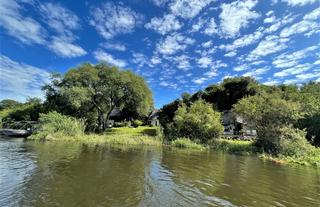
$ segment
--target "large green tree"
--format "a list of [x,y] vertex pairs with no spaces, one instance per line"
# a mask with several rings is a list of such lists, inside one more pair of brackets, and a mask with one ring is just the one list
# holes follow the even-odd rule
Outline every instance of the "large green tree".
[[[237,114],[241,116],[246,120],[247,124],[252,125],[256,128],[257,132],[257,138],[256,145],[261,149],[271,153],[277,154],[282,152],[284,140],[281,139],[284,137],[288,138],[288,130],[292,135],[292,140],[289,142],[297,141],[296,136],[298,134],[304,134],[299,132],[299,130],[296,134],[294,127],[297,123],[299,119],[303,118],[304,113],[302,112],[301,105],[297,102],[292,101],[283,99],[277,94],[265,94],[261,95],[252,96],[242,99],[236,104],[234,106],[234,110]],[[306,138],[302,136],[300,138],[301,143]]]
[[[124,70],[102,63],[95,65],[87,64],[83,64],[76,68],[71,69],[62,77],[60,81],[54,82],[49,86],[45,87],[48,103],[49,106],[56,105],[55,107],[66,111],[62,111],[63,113],[86,119],[87,123],[92,125],[97,124],[99,129],[103,130],[107,127],[106,123],[109,119],[112,110],[116,108],[125,108],[133,114],[146,115],[150,112],[153,106],[152,92],[151,92],[143,78],[134,74],[128,70]],[[63,104],[62,108],[59,104]]]

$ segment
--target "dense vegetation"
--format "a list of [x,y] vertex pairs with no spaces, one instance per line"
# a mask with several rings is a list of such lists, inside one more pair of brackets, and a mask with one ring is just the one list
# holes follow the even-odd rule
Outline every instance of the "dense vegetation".
[[[0,102],[0,116],[2,121],[38,120],[40,124],[38,131],[30,138],[35,139],[87,140],[103,143],[159,144],[159,140],[162,140],[162,131],[164,135],[164,142],[178,147],[195,148],[205,145],[231,152],[243,153],[265,153],[266,157],[270,156],[287,160],[294,160],[300,163],[306,162],[320,164],[320,151],[311,145],[320,146],[320,83],[311,82],[301,86],[291,85],[265,86],[250,77],[229,78],[218,84],[210,85],[204,89],[192,94],[185,93],[178,99],[162,107],[159,112],[159,120],[163,129],[146,127],[140,125],[147,125],[148,116],[153,110],[152,93],[143,78],[127,70],[124,70],[101,63],[96,65],[84,64],[70,70],[64,75],[53,74],[51,83],[43,87],[47,98],[43,103],[38,99],[28,99],[26,103],[21,103],[11,100],[4,100]],[[257,130],[257,138],[250,142],[227,140],[223,139],[222,114],[226,111],[230,111],[244,120],[244,124]],[[108,129],[109,118],[115,109],[121,110],[120,122],[115,122],[115,126],[122,130]],[[134,134],[134,130],[139,131],[143,130],[142,134]],[[158,137],[157,141],[153,142],[154,137]],[[91,134],[99,131],[99,134]]]

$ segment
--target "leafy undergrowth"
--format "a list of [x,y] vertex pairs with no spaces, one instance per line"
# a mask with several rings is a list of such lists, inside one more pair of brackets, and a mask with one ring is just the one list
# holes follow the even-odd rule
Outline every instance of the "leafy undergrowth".
[[220,150],[227,152],[238,154],[251,154],[255,152],[256,152],[256,148],[253,146],[253,142],[251,141],[234,140],[222,139],[216,139],[218,140],[214,140],[209,144],[211,149]]
[[268,154],[262,154],[259,156],[260,158],[275,162],[275,163],[284,164],[302,165],[309,166],[313,166],[320,167],[320,149],[312,146],[308,152],[302,155],[298,156],[288,156],[280,155],[276,157]]
[[170,142],[171,146],[181,148],[191,149],[202,150],[206,148],[203,145],[199,144],[198,144],[194,142],[189,139],[185,138],[179,138]]

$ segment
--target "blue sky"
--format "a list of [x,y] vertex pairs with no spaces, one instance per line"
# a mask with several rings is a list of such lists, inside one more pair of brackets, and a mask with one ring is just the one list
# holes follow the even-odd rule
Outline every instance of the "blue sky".
[[42,96],[41,86],[48,81],[51,72],[63,72],[84,62],[96,63],[102,61],[136,72],[144,77],[153,91],[156,108],[180,96],[182,92],[194,92],[212,83],[218,83],[226,77],[250,76],[265,84],[294,83],[298,84],[312,80],[320,82],[320,0],[246,0],[230,1],[208,0],[175,0],[83,1],[68,0],[60,1],[16,0],[0,0],[0,99],[9,98],[23,101],[29,96]]

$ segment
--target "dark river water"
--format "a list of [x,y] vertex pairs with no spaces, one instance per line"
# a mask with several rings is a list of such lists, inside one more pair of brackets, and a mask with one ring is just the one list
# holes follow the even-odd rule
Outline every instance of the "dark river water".
[[0,138],[0,206],[64,206],[68,207],[111,206],[226,206],[302,206],[320,206],[320,170],[310,167],[294,167],[282,166],[253,157],[232,155],[215,152],[193,152],[182,150],[174,150],[167,148],[148,148],[134,149],[90,147],[74,143],[48,143],[26,142],[21,139],[9,138]]

